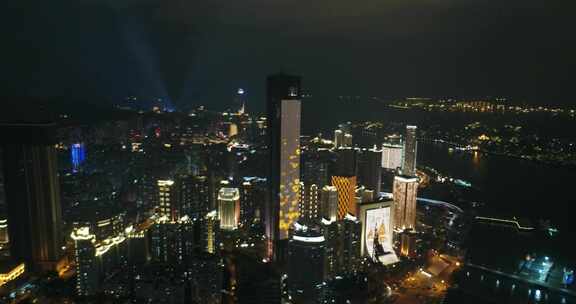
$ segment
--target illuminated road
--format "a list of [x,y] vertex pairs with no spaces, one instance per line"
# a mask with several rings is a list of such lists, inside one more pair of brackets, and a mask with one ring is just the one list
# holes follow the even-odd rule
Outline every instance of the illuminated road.
[[[418,197],[417,200],[418,202],[442,206],[458,212],[459,213],[464,213],[464,211],[459,207],[450,203],[442,201]],[[380,196],[387,198],[392,199],[393,197],[392,193],[384,192],[380,192]]]
[[520,223],[516,220],[511,220],[495,218],[488,217],[476,216],[476,220],[490,221],[491,222],[507,224],[512,224],[516,226],[519,230],[526,230],[530,231],[536,229],[533,227],[528,227],[520,225]]

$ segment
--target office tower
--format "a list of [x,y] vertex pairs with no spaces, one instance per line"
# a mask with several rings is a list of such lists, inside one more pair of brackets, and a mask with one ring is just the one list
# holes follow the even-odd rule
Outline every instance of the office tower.
[[324,236],[319,226],[307,226],[296,221],[294,230],[288,245],[288,284],[290,293],[292,297],[297,303],[302,302],[316,298],[316,286],[324,282],[325,240]]
[[175,184],[173,180],[157,180],[158,194],[158,213],[160,217],[166,216],[168,219],[168,221],[176,222],[180,217],[180,211],[177,192],[176,189]]
[[320,201],[322,217],[328,220],[333,222],[337,220],[338,216],[338,195],[337,188],[333,186],[327,186],[322,187],[320,194]]
[[382,152],[375,148],[367,150],[363,150],[360,155],[358,180],[360,184],[365,186],[368,189],[375,191],[376,193],[380,193],[381,187],[381,162]]
[[232,230],[237,229],[239,221],[240,213],[240,193],[238,188],[221,188],[218,194],[218,211],[220,222],[220,228],[224,230]]
[[355,196],[356,182],[356,176],[332,176],[332,185],[337,189],[338,197],[338,219],[342,219],[348,214],[356,215],[356,200]]
[[344,140],[344,134],[342,130],[336,129],[334,132],[334,148],[338,149],[339,148],[343,146]]
[[353,138],[352,134],[348,133],[344,134],[342,147],[352,147],[353,145]]
[[94,295],[98,292],[99,274],[96,261],[95,235],[90,233],[89,227],[81,227],[72,232],[71,237],[74,242],[74,254],[76,269],[76,294],[79,296],[90,296]]
[[418,185],[418,179],[415,177],[399,176],[395,176],[393,186],[394,212],[394,229],[402,231],[406,229],[416,229],[416,201]]
[[317,185],[313,184],[308,186],[303,183],[300,183],[300,192],[301,190],[300,199],[299,212],[300,214],[299,221],[305,223],[309,223],[314,222],[320,218],[319,190]]
[[269,241],[268,256],[276,258],[273,246],[277,240],[285,240],[289,237],[288,232],[292,224],[298,217],[298,204],[300,169],[300,109],[301,105],[300,100],[301,93],[300,82],[300,77],[281,74],[277,74],[267,77],[267,104],[268,144],[270,156],[269,170],[270,196],[265,216],[266,220],[266,233]]
[[193,219],[201,219],[207,214],[210,209],[210,193],[208,179],[206,176],[183,175],[178,178],[180,200],[182,215],[186,215]]
[[401,144],[385,143],[382,146],[382,165],[381,163],[382,168],[389,170],[396,170],[402,167],[403,159],[403,147]]
[[402,169],[402,174],[406,176],[416,176],[416,169],[417,147],[417,126],[406,126],[406,134],[404,142],[404,157]]
[[54,125],[47,123],[37,123],[33,124],[0,124],[0,136],[3,140],[3,161],[8,221],[10,236],[10,244],[11,256],[18,261],[24,261],[33,270],[56,270],[56,265],[61,255],[61,249],[63,244],[61,218],[60,191],[57,173],[57,157],[54,145]]

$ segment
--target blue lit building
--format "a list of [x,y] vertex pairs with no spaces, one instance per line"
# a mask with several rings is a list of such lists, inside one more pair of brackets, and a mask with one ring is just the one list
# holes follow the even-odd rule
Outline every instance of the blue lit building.
[[71,154],[71,158],[73,170],[73,172],[77,172],[80,166],[85,160],[85,149],[84,144],[80,143],[76,143],[71,145],[71,150],[70,148]]

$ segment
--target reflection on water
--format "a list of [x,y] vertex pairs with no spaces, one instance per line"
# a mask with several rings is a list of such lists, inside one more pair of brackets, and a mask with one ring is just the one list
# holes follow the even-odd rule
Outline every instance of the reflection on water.
[[568,205],[576,203],[572,190],[572,181],[576,180],[576,170],[558,167],[553,167],[528,161],[500,156],[488,155],[482,153],[449,152],[448,147],[443,145],[426,143],[420,143],[419,147],[418,156],[419,165],[432,167],[447,175],[469,181],[480,190],[475,199],[485,204],[484,215],[498,215],[524,217],[530,218],[534,220],[549,219],[556,225],[562,228],[567,227]]

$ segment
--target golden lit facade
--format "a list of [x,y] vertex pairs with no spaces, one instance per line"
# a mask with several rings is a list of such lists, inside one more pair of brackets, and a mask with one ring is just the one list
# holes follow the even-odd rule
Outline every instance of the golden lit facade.
[[406,229],[416,229],[416,201],[418,185],[418,178],[414,177],[395,176],[393,186],[394,214],[394,229],[402,231]]
[[338,219],[343,219],[348,213],[356,217],[357,211],[357,206],[355,194],[356,187],[357,183],[356,176],[332,176],[332,185],[336,188],[338,195]]
[[279,217],[279,240],[288,239],[289,235],[289,230],[293,223],[298,220],[299,213],[300,175],[300,116],[301,104],[299,100],[282,100],[281,103],[282,111],[281,109],[280,166],[279,198],[280,202]]
[[205,239],[206,237],[206,252],[213,254],[216,252],[217,241],[216,234],[219,228],[217,214],[216,210],[213,210],[206,215],[205,220],[206,227],[205,228],[206,234]]

